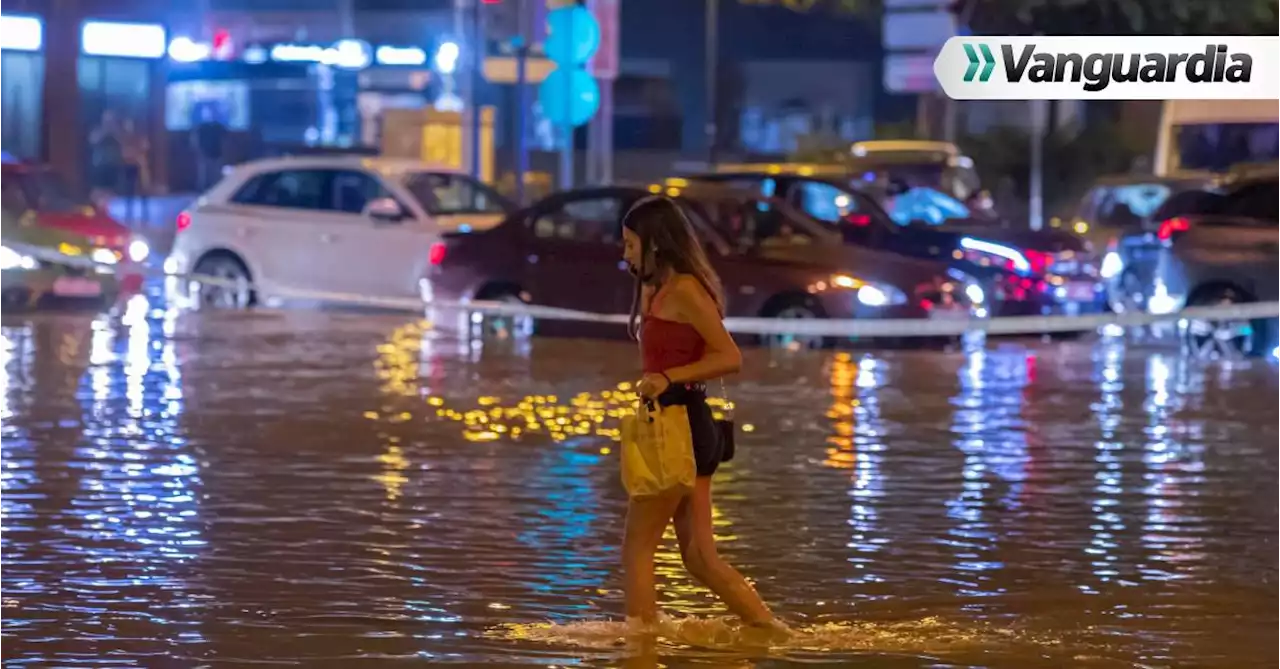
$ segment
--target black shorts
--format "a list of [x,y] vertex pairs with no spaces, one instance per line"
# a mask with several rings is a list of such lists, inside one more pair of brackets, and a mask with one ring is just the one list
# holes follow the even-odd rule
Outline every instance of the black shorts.
[[699,477],[712,476],[716,471],[723,460],[725,444],[720,430],[715,423],[712,411],[706,400],[706,391],[700,384],[680,384],[668,388],[658,399],[660,406],[685,406],[688,415],[697,473]]

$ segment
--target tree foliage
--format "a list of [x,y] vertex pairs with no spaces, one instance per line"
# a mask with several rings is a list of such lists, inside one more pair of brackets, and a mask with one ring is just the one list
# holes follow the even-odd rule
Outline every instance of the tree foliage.
[[955,9],[967,22],[974,34],[1008,35],[1277,35],[1277,0],[1108,0],[962,0],[954,5]]

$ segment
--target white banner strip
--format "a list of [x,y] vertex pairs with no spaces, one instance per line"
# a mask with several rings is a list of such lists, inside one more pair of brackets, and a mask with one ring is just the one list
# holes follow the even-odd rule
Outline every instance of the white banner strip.
[[[1133,327],[1189,319],[1216,320],[1252,320],[1280,318],[1280,303],[1268,302],[1195,307],[1168,314],[1133,313],[1121,314],[1108,313],[1077,316],[1024,316],[989,318],[968,317],[939,319],[784,319],[729,317],[724,320],[728,331],[741,334],[810,336],[840,338],[867,337],[949,337],[977,331],[1001,335],[1095,331],[1107,325]],[[345,293],[276,288],[272,294],[281,298],[381,308],[436,317],[451,312],[530,317],[536,319],[625,325],[628,321],[627,314],[604,314],[544,306],[481,301],[465,302],[424,301],[411,298],[378,297]],[[45,248],[10,244],[11,249],[35,258],[91,269],[98,266],[85,256],[67,256]],[[254,289],[252,284],[242,284],[217,277],[193,275],[166,275],[203,285]]]
[[939,51],[932,69],[941,89],[952,99],[967,100],[1244,100],[1275,100],[1280,97],[1280,38],[1273,36],[1064,36],[1049,37],[977,36],[949,38]]

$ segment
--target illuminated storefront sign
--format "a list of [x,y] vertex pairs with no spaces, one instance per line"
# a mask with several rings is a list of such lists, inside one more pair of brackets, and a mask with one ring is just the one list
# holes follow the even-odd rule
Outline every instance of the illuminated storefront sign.
[[[354,39],[345,39],[328,46],[316,44],[282,43],[269,46],[252,45],[245,47],[239,57],[248,64],[258,64],[270,61],[285,63],[318,63],[353,70],[364,69],[374,64],[386,66],[425,66],[429,59],[426,51],[420,47],[383,45],[373,48],[365,41]],[[198,42],[184,36],[178,36],[169,42],[167,49],[168,56],[176,62],[193,63],[209,60],[218,57],[216,48],[208,42]]]
[[378,64],[392,66],[419,66],[426,64],[427,58],[426,50],[416,47],[400,47],[383,45],[377,48],[375,53]]
[[324,47],[317,45],[279,44],[272,47],[270,51],[271,60],[279,62],[310,62],[326,64],[346,69],[361,69],[367,67],[372,61],[372,50],[368,44],[360,40],[349,39],[341,40],[330,47]]
[[167,49],[167,41],[164,27],[157,24],[96,21],[86,21],[82,28],[82,51],[85,55],[150,59],[164,57]]
[[43,32],[43,24],[39,18],[28,16],[0,16],[0,50],[25,51],[38,51],[42,48]]

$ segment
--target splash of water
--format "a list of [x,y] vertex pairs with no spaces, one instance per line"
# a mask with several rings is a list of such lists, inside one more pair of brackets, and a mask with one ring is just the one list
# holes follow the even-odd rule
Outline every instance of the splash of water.
[[746,626],[731,617],[662,618],[654,628],[641,630],[620,621],[585,621],[569,623],[512,623],[488,630],[487,637],[602,650],[629,648],[647,640],[663,647],[748,651],[767,650],[772,654],[791,652],[860,652],[941,654],[992,647],[1007,648],[1013,644],[1058,645],[1059,640],[1028,632],[982,624],[960,624],[937,617],[927,617],[915,620],[829,622],[793,627],[786,633]]

